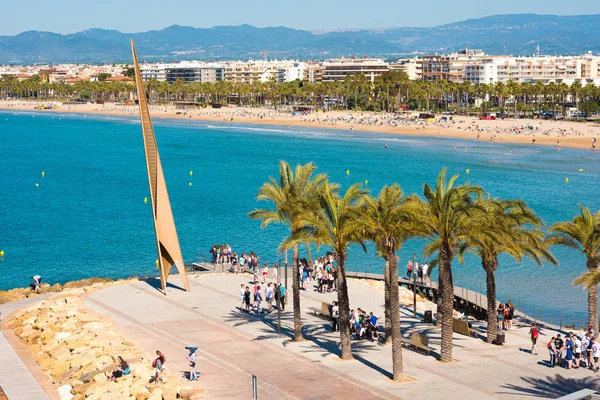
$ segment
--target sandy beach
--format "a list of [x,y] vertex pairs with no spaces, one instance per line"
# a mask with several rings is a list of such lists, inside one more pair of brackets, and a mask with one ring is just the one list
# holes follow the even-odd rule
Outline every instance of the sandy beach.
[[[417,120],[391,113],[384,113],[341,111],[319,112],[303,115],[293,115],[289,112],[277,111],[273,109],[228,106],[220,109],[205,108],[178,110],[173,105],[165,106],[151,105],[150,111],[155,119],[171,118],[254,124],[265,124],[377,132],[389,134],[400,134],[427,137],[442,137],[524,144],[531,144],[592,150],[592,141],[600,135],[600,125],[593,123],[528,119],[481,120],[476,117],[455,116],[451,121],[434,120]],[[41,112],[64,114],[69,113],[132,116],[138,115],[137,106],[108,103],[103,105],[93,104],[66,104],[46,102],[2,101],[0,105],[0,110],[19,110],[34,111],[37,106],[53,106],[57,108]]]

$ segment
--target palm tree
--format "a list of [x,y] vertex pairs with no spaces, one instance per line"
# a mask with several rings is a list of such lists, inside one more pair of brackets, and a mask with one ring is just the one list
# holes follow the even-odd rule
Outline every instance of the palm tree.
[[398,259],[395,252],[399,250],[404,242],[414,235],[416,229],[413,222],[418,202],[405,198],[399,184],[383,187],[377,198],[365,196],[366,212],[365,228],[368,236],[375,244],[379,252],[386,261],[386,268],[384,272],[385,290],[385,318],[386,330],[385,334],[386,342],[391,335],[392,341],[393,381],[400,381],[403,375],[402,352],[402,340],[400,330],[400,312],[398,278]]
[[425,232],[422,236],[429,238],[430,242],[425,249],[425,254],[431,254],[435,251],[439,252],[438,313],[437,321],[441,321],[441,361],[447,362],[452,360],[453,311],[454,293],[451,264],[457,250],[472,233],[473,225],[472,220],[479,217],[483,214],[481,208],[474,203],[483,193],[483,189],[478,186],[467,184],[455,186],[455,183],[459,176],[455,175],[446,182],[446,171],[444,167],[438,177],[435,189],[424,183],[424,191],[425,201],[421,205],[422,210],[417,216],[417,222]]
[[[268,182],[264,183],[259,190],[256,201],[270,201],[275,209],[256,209],[248,214],[253,219],[262,219],[261,229],[272,223],[280,223],[288,225],[291,234],[299,229],[301,221],[301,211],[305,208],[317,207],[317,192],[326,181],[326,174],[312,176],[316,168],[311,162],[305,165],[297,165],[294,172],[286,161],[280,161],[280,178],[278,183],[274,178],[270,177]],[[293,246],[293,300],[295,341],[303,340],[300,307],[299,263],[298,245],[296,242]],[[281,249],[287,250],[290,248],[285,246],[283,241]]]
[[344,196],[340,197],[337,185],[332,185],[325,181],[319,193],[319,205],[315,207],[303,207],[300,226],[292,235],[290,244],[310,242],[314,243],[318,246],[327,246],[333,250],[338,269],[337,280],[337,289],[339,309],[339,327],[342,353],[341,358],[345,360],[352,359],[350,336],[350,329],[348,316],[350,313],[348,293],[345,270],[345,264],[348,246],[353,243],[358,243],[366,250],[363,240],[365,236],[363,225],[365,217],[364,208],[359,205],[360,199],[369,192],[360,188],[360,184],[355,184],[349,187]]
[[588,272],[575,281],[576,284],[587,284],[588,298],[588,323],[596,332],[598,329],[598,284],[594,282],[593,278],[599,270],[600,258],[600,211],[592,215],[591,210],[579,203],[580,213],[572,221],[560,222],[553,224],[549,229],[551,236],[548,237],[547,242],[551,245],[560,245],[576,249],[583,253],[586,258],[586,265]]
[[[524,201],[517,200],[483,200],[480,205],[485,211],[485,217],[477,218],[472,220],[472,227],[461,250],[470,248],[472,252],[481,258],[482,267],[486,273],[487,293],[487,340],[490,344],[496,340],[497,329],[495,272],[499,265],[498,258],[501,254],[508,254],[519,263],[525,255],[541,266],[544,259],[556,264],[556,261],[544,243],[544,234],[540,229],[543,225],[541,221]],[[459,250],[459,258],[462,263],[463,252]]]

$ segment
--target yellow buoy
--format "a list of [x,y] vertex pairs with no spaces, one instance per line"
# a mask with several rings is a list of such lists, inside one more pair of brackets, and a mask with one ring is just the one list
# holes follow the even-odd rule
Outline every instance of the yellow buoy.
[[580,167],[579,172],[583,172],[584,171],[582,167],[581,169]]
[[191,170],[190,169],[189,175],[192,176],[193,175],[193,171]]
[[0,257],[3,257],[4,255],[4,251],[2,250],[0,250]]
[[87,114],[86,115],[85,113],[84,118],[87,118]]
[[39,184],[37,183],[34,185],[37,187],[39,187]]
[[192,186],[192,182],[189,182],[189,186],[191,187]]
[[469,174],[470,173],[470,169],[466,169],[466,173]]
[[148,198],[146,196],[144,199],[144,203],[147,203],[148,202]]
[[160,260],[156,259],[155,264],[158,268],[159,265],[159,261]]
[[347,175],[350,175],[350,171],[349,168],[346,172]]
[[569,183],[567,182],[569,182],[569,178],[565,178],[565,182]]
[[41,174],[43,178],[45,175],[45,171],[41,171],[43,172]]
[[368,180],[365,180],[365,185],[368,185]]

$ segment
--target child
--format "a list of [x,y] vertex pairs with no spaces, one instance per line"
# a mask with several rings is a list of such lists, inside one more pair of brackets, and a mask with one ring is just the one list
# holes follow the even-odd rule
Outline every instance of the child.
[[186,358],[189,362],[189,379],[187,380],[192,381],[197,380],[197,376],[195,370],[196,362],[195,364],[196,352],[197,348],[195,347],[186,347],[186,349],[190,351]]
[[242,311],[244,309],[245,301],[245,289],[244,284],[241,284],[240,289],[240,293],[241,307]]

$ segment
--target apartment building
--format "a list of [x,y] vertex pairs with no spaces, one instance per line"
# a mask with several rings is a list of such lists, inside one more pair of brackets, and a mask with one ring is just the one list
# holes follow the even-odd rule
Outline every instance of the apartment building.
[[323,80],[323,66],[318,63],[312,63],[307,65],[303,72],[302,80],[306,82],[317,83],[321,83]]
[[302,62],[292,62],[292,63],[281,65],[277,67],[277,82],[291,82],[297,80],[303,80],[304,76],[304,71],[306,68],[306,63]]
[[424,56],[417,62],[421,64],[421,80],[433,82],[439,82],[443,80],[450,82],[463,82],[465,78],[465,64],[475,61],[479,61],[484,55],[483,50],[473,49],[466,49],[458,52],[445,55],[432,55]]
[[422,74],[422,64],[419,57],[415,57],[409,58],[400,59],[393,63],[389,65],[390,70],[396,70],[404,72],[407,74],[410,80],[421,80]]
[[388,63],[381,59],[359,58],[348,58],[350,59],[340,58],[322,62],[322,81],[339,81],[344,80],[347,76],[358,75],[364,75],[373,82],[377,76],[390,69]]
[[482,83],[509,82],[530,83],[534,84],[538,82],[545,84],[552,82],[570,84],[574,82],[579,82],[583,84],[592,84],[600,86],[600,57],[591,55],[565,57],[561,56],[510,57],[485,57],[478,61],[465,64],[464,80],[469,81],[475,84]]

